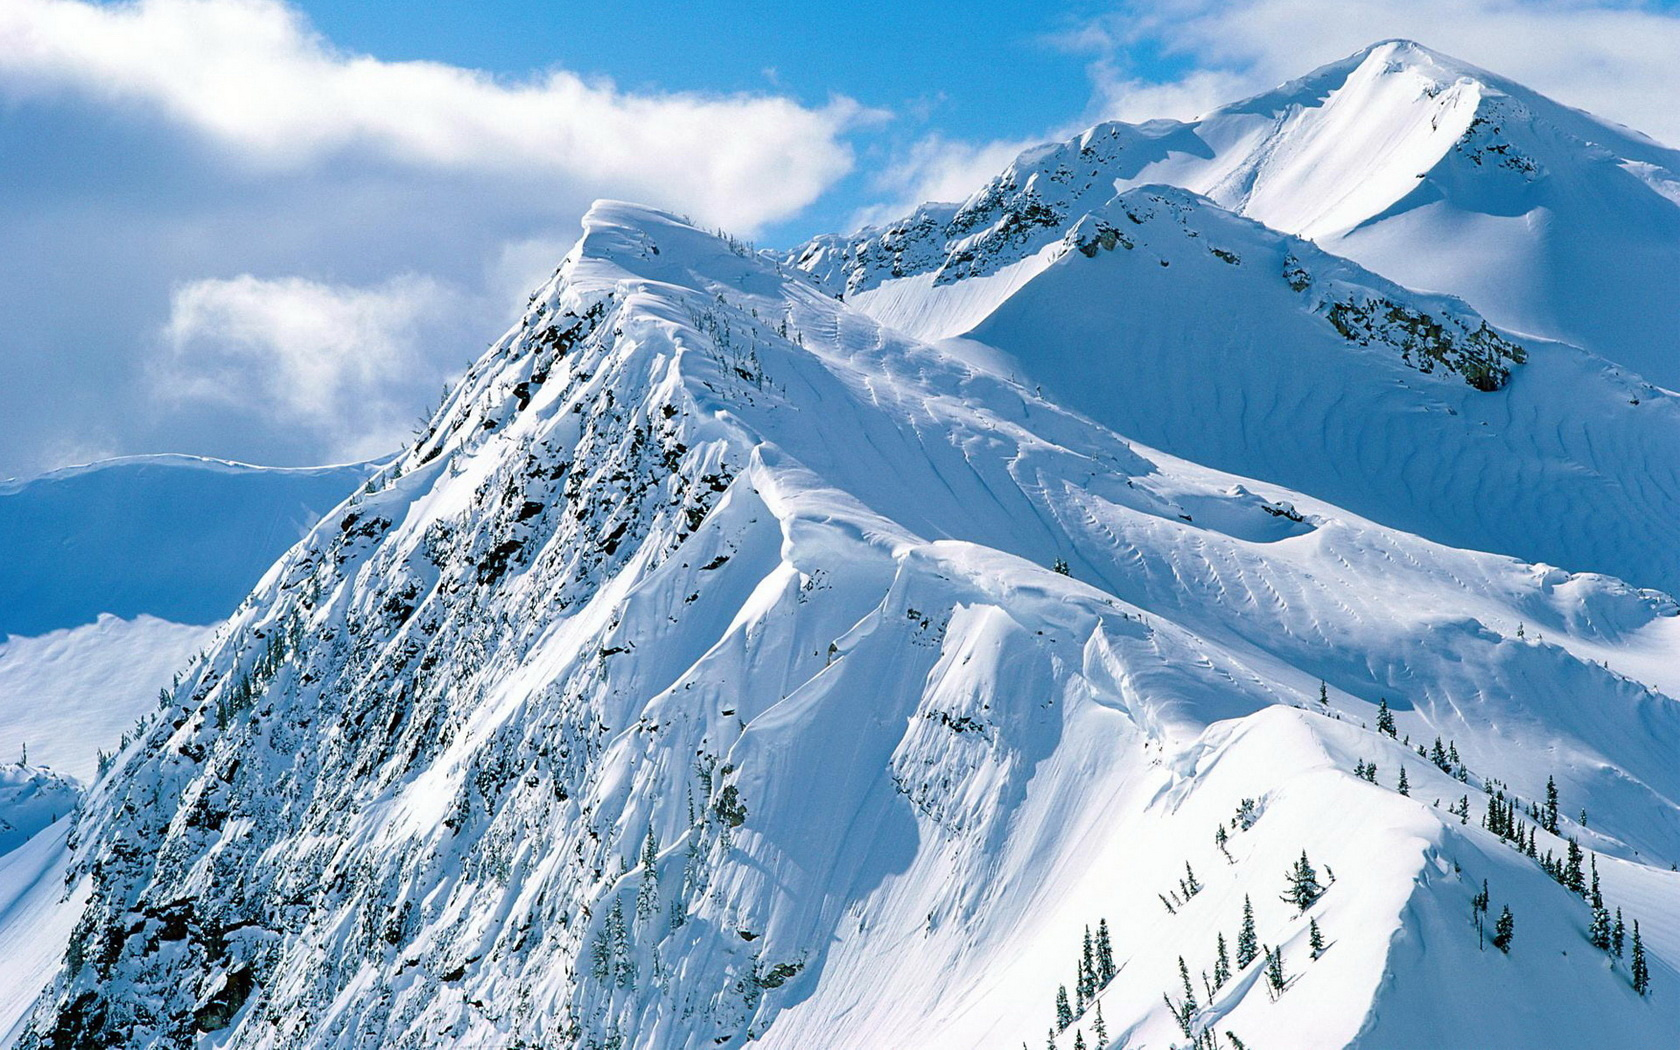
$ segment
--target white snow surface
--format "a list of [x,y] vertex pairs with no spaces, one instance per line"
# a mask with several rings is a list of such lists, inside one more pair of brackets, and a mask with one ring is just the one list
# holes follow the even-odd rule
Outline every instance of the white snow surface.
[[[1030,149],[964,204],[928,206],[898,222],[848,237],[820,237],[792,255],[799,263],[853,295],[936,270],[942,278],[995,268],[1038,250],[1117,190],[1157,183],[1180,186],[1285,233],[1298,234],[1408,286],[1461,296],[1499,327],[1581,345],[1671,390],[1680,383],[1680,151],[1554,102],[1514,82],[1408,41],[1384,41],[1272,91],[1216,110],[1197,121],[1100,124],[1069,142]],[[964,328],[948,328],[923,335],[956,335]]]
[[[1284,384],[1264,425],[1344,426],[1392,400],[1351,442],[1415,441],[1410,461],[1469,454],[1488,429],[1487,472],[1529,470],[1563,382],[1646,389],[1578,350],[1527,342],[1524,364],[1464,304],[1411,294],[1182,194],[1120,201],[1161,214],[1078,228],[1010,286],[973,343],[933,345],[838,301],[781,263],[649,209],[603,201],[586,218],[583,238],[516,327],[478,362],[414,447],[281,559],[87,800],[69,877],[81,915],[73,954],[35,1003],[19,1046],[984,1048],[1043,1044],[1087,928],[1108,921],[1118,972],[1055,1044],[1095,1046],[1098,1004],[1112,1048],[1179,1045],[1180,958],[1193,978],[1192,1035],[1265,1048],[1660,1046],[1680,1027],[1680,776],[1676,606],[1661,592],[1427,540],[1274,481],[1238,476],[1121,438],[1100,419],[1137,400],[1081,401],[1082,375],[1055,381],[1028,352],[1078,354],[1105,303],[1017,343],[1036,303],[1134,295],[1256,312],[1302,347],[1274,371],[1313,369],[1363,401],[1341,414]],[[1575,841],[1596,856],[1608,903],[1640,923],[1658,994],[1635,995],[1627,967],[1587,943],[1587,904],[1479,823],[1494,791],[1537,800],[1552,775],[1563,798],[1559,834],[1536,834],[1542,855]],[[1269,344],[1140,365],[1139,384],[1171,407],[1172,364],[1210,380],[1210,402],[1183,411],[1220,414]],[[1263,944],[1280,948],[1288,983],[1270,995],[1257,959],[1208,995],[1218,936],[1234,949],[1246,895]],[[1432,358],[1392,322],[1341,338],[1325,313],[1382,301],[1449,333]],[[1534,468],[1537,502],[1588,512],[1566,451]],[[1470,904],[1483,883],[1518,922],[1509,955],[1481,943]],[[1448,741],[1462,760],[1462,781],[1374,728],[1382,700],[1413,745]],[[1305,850],[1329,888],[1304,914],[1282,900],[1285,871]],[[1445,438],[1396,433],[1404,416],[1432,412]],[[1392,491],[1389,512],[1430,494],[1423,479]],[[1509,367],[1502,390],[1474,390],[1465,379]],[[1184,282],[1156,288],[1129,266]],[[1309,957],[1309,920],[1329,947]]]
[[94,779],[98,751],[116,752],[122,733],[158,706],[159,693],[214,636],[215,627],[181,625],[146,615],[127,620],[104,614],[91,624],[58,630],[36,637],[11,636],[0,642],[0,759],[16,760],[27,746],[31,763],[50,768],[88,783]]

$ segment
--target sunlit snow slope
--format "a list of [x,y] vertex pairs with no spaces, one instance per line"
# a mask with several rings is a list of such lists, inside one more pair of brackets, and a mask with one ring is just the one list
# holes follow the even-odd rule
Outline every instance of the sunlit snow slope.
[[1022,277],[1016,266],[1118,190],[1160,182],[1184,187],[1283,232],[1298,234],[1410,287],[1461,296],[1498,326],[1581,345],[1670,389],[1680,383],[1680,152],[1547,99],[1515,83],[1407,41],[1386,41],[1259,96],[1215,110],[1195,122],[1104,123],[1068,142],[1031,149],[962,205],[928,205],[903,220],[849,237],[820,237],[796,254],[801,264],[856,293],[880,289],[880,300],[977,274],[989,278],[937,300],[921,334],[953,335],[971,326]]
[[[1129,443],[1002,372],[892,330],[767,259],[657,212],[607,202],[518,325],[475,366],[413,449],[282,559],[87,803],[70,883],[88,905],[19,1042],[24,1047],[985,1047],[1044,1046],[1062,984],[1073,1001],[1056,1046],[1348,1047],[1657,1045],[1679,1026],[1680,719],[1674,602],[1614,581],[1437,545],[1275,485],[1251,482]],[[1541,870],[1568,838],[1595,854],[1606,902],[1639,923],[1658,995],[1635,994],[1630,964],[1588,944],[1589,904]],[[1438,350],[1451,383],[1497,378],[1509,352],[1488,337]],[[1553,775],[1564,812],[1531,859],[1509,845]],[[1075,981],[1083,933],[1105,919],[1114,958],[1083,990]],[[1259,944],[1281,953],[1271,982],[1263,957],[1217,965],[1220,940],[1236,953],[1246,895]],[[1304,850],[1327,890],[1304,911],[1280,898]],[[1385,327],[1361,347],[1318,345],[1318,354],[1401,359],[1412,344]],[[1487,943],[1505,906],[1517,923],[1508,954]],[[1491,907],[1479,936],[1472,901],[1486,879]],[[1393,736],[1375,731],[1382,701],[1397,720]]]

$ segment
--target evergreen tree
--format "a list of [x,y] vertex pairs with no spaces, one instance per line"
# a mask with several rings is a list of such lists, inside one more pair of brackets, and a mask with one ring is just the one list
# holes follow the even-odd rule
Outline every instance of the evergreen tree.
[[1095,955],[1091,932],[1088,925],[1085,929],[1078,969],[1078,997],[1081,1009],[1094,996],[1097,986]]
[[1393,716],[1387,705],[1385,698],[1380,698],[1377,719],[1377,730],[1388,735],[1392,738],[1396,737],[1397,731]]
[[1244,969],[1254,961],[1258,954],[1258,945],[1253,912],[1250,898],[1245,895],[1242,923],[1236,946],[1236,960],[1238,971]]
[[1056,1001],[1056,1031],[1065,1030],[1072,1022],[1074,1014],[1069,1001],[1065,985],[1061,985],[1058,990]]
[[1213,974],[1213,985],[1216,990],[1222,987],[1230,979],[1230,962],[1226,942],[1221,932],[1217,936],[1216,957]]
[[1569,838],[1568,843],[1568,852],[1564,872],[1565,876],[1564,883],[1571,891],[1579,895],[1584,893],[1585,887],[1585,880],[1582,867],[1583,853],[1575,838]]
[[1094,1020],[1094,1032],[1096,1040],[1096,1050],[1104,1050],[1108,1041],[1107,1027],[1102,1012],[1101,1004],[1097,1003]]
[[1589,941],[1597,948],[1608,953],[1613,950],[1613,931],[1610,915],[1603,905],[1599,904],[1593,908],[1591,921],[1589,929]]
[[1496,922],[1495,931],[1492,942],[1501,952],[1508,953],[1514,936],[1514,918],[1508,906],[1503,906],[1501,915]]
[[1649,992],[1649,971],[1640,930],[1639,921],[1633,922],[1631,967],[1632,985],[1636,993],[1643,996]]
[[1409,796],[1409,784],[1405,768],[1402,764],[1397,784],[1397,789],[1400,794],[1404,796]]
[[635,964],[631,956],[627,924],[624,918],[621,899],[616,897],[606,921],[606,935],[610,945],[613,975],[619,987],[630,988],[634,986]]
[[1281,948],[1268,949],[1268,958],[1265,970],[1265,974],[1268,986],[1274,994],[1281,994],[1287,983],[1286,977],[1282,961]]
[[1558,828],[1558,793],[1554,778],[1549,774],[1546,789],[1546,798],[1543,812],[1545,829],[1552,834],[1557,834]]
[[1310,957],[1315,961],[1321,957],[1325,949],[1321,931],[1314,917],[1309,924],[1309,937]]
[[1194,992],[1194,988],[1183,956],[1179,956],[1178,963],[1181,980],[1184,991],[1184,1002],[1183,1009],[1186,1014],[1193,1014],[1197,1007],[1197,1003]]
[[1076,1037],[1073,1046],[1073,1050],[1087,1050],[1087,1045],[1084,1038],[1082,1030],[1077,1030]]
[[1193,897],[1203,889],[1203,886],[1197,879],[1190,864],[1187,860],[1185,865],[1186,875],[1186,879],[1184,883],[1184,887],[1186,899]]
[[1624,956],[1625,930],[1621,909],[1618,906],[1612,931],[1612,946],[1616,957]]
[[641,883],[637,898],[637,916],[640,921],[645,921],[659,913],[659,895],[657,866],[658,842],[651,825],[645,837],[640,857]]
[[1106,986],[1113,978],[1116,972],[1109,930],[1105,918],[1099,921],[1097,935],[1097,973],[1101,985]]
[[1437,735],[1430,753],[1430,760],[1440,769],[1444,772],[1450,772],[1451,767],[1441,738]]
[[1304,850],[1300,858],[1286,875],[1290,887],[1283,898],[1296,906],[1298,910],[1304,912],[1314,904],[1325,891],[1318,880],[1316,871],[1310,863]]
[[1325,682],[1321,679],[1318,699],[1320,704],[1327,707],[1328,703],[1327,688]]

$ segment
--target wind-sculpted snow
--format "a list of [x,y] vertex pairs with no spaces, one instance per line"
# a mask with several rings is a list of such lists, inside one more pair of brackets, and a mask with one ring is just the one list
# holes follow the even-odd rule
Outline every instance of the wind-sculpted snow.
[[[1456,300],[1413,294],[1294,238],[1285,238],[1173,189],[1131,189],[1069,233],[1069,244],[1035,277],[1022,283],[968,335],[1014,357],[1017,372],[1120,432],[1190,459],[1304,491],[1407,531],[1449,543],[1613,575],[1670,592],[1680,591],[1680,554],[1670,541],[1680,509],[1680,400],[1603,360],[1566,346],[1500,335]],[[891,302],[894,320],[915,327],[914,301],[906,295]]]
[[[1616,583],[1442,546],[1368,522],[1314,499],[1135,447],[989,365],[892,330],[747,249],[650,210],[602,203],[560,271],[460,385],[415,447],[284,557],[86,803],[70,883],[90,896],[60,973],[38,1002],[22,1047],[231,1047],[956,1047],[1040,1045],[1087,928],[1106,918],[1116,964],[1057,1043],[1096,1045],[1099,1006],[1110,1046],[1158,1046],[1232,1032],[1252,1047],[1415,1046],[1414,1032],[1469,1031],[1482,1045],[1636,1044],[1680,1021],[1680,999],[1642,997],[1583,940],[1584,904],[1494,835],[1446,811],[1459,796],[1536,798],[1553,774],[1570,811],[1559,830],[1598,852],[1611,888],[1643,924],[1657,982],[1680,988],[1680,916],[1660,903],[1680,850],[1680,717],[1667,650],[1679,634],[1672,601]],[[1271,995],[1256,959],[1184,1011],[1178,964],[1212,971],[1217,932],[1234,939],[1246,894],[1289,979]],[[1470,901],[1485,879],[1522,922],[1512,954],[1479,950]],[[1333,882],[1306,913],[1281,900],[1284,871],[1305,849]],[[1405,736],[1450,739],[1460,765],[1442,767],[1370,728],[1385,697]],[[1340,338],[1336,352],[1372,358],[1420,383],[1482,397],[1460,378]],[[1309,959],[1310,920],[1330,945]],[[1377,764],[1380,787],[1352,774]],[[1390,789],[1405,767],[1412,796]]]

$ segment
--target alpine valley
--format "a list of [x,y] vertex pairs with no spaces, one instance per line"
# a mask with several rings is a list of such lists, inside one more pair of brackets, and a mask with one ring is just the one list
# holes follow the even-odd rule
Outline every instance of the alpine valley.
[[1673,1046],[1680,1012],[1680,394],[1680,153],[1418,45],[1391,40],[1192,123],[1107,124],[1026,153],[964,202],[926,204],[896,223],[768,252],[648,206],[598,202],[572,251],[401,456],[338,480],[345,498],[274,564],[105,759],[95,777],[21,764],[0,771],[0,1040],[21,1048],[392,1048],[1282,1050]]

